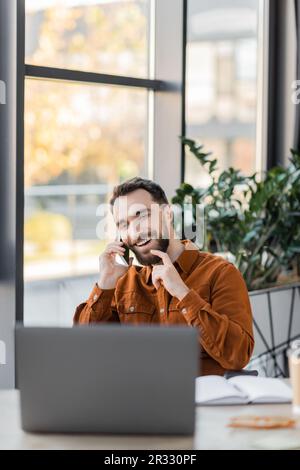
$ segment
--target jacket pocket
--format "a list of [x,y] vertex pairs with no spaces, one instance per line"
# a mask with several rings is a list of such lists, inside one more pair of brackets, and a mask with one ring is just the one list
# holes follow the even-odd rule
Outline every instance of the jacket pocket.
[[134,293],[128,293],[122,296],[117,302],[117,308],[119,317],[121,322],[124,323],[138,324],[143,323],[151,323],[152,319],[155,309],[155,305],[152,304],[151,301],[146,298],[140,294]]

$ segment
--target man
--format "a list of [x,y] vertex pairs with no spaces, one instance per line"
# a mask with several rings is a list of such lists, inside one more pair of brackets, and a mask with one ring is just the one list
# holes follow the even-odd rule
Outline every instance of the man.
[[[247,289],[241,274],[232,264],[220,257],[200,251],[191,241],[176,239],[173,224],[173,213],[163,190],[157,183],[137,177],[115,187],[111,201],[113,215],[121,241],[110,242],[100,257],[100,276],[88,300],[77,307],[74,317],[74,324],[106,322],[118,322],[130,324],[155,323],[167,325],[182,325],[198,328],[200,335],[199,361],[201,375],[214,374],[223,375],[225,370],[234,370],[243,368],[249,362],[254,346],[251,309]],[[116,255],[124,255],[126,245],[135,255],[141,266],[132,265],[132,259],[127,267],[116,262]],[[155,226],[152,222],[155,208],[158,215]],[[169,233],[166,237],[166,226]]]

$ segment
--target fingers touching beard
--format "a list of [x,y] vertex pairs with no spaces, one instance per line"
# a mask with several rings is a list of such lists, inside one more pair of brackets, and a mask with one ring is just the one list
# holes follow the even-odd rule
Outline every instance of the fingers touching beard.
[[130,249],[134,252],[139,263],[145,266],[149,265],[160,264],[162,259],[155,255],[151,254],[150,250],[152,249],[156,249],[165,252],[167,251],[169,244],[169,240],[167,239],[155,239],[157,240],[152,240],[150,244],[148,249],[143,252],[136,245],[130,246]]

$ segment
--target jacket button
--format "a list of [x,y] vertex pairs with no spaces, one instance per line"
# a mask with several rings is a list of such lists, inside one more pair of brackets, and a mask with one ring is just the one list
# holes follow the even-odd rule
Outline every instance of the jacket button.
[[186,308],[182,308],[181,312],[184,314],[188,313],[187,312],[187,309]]
[[95,302],[98,298],[98,296],[96,293],[93,297],[93,299]]
[[129,309],[130,312],[133,312],[134,310],[134,306],[131,306]]
[[164,312],[164,308],[160,308],[160,313],[163,314]]

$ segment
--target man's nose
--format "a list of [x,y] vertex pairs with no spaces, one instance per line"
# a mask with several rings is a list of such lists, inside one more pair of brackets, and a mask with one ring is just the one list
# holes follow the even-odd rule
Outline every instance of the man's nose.
[[131,227],[130,225],[127,231],[127,237],[129,244],[134,245],[139,239],[139,231],[138,231],[136,226],[133,224]]
[[133,245],[138,241],[139,237],[138,233],[133,229],[133,230],[128,231],[128,233],[127,238],[130,245]]

